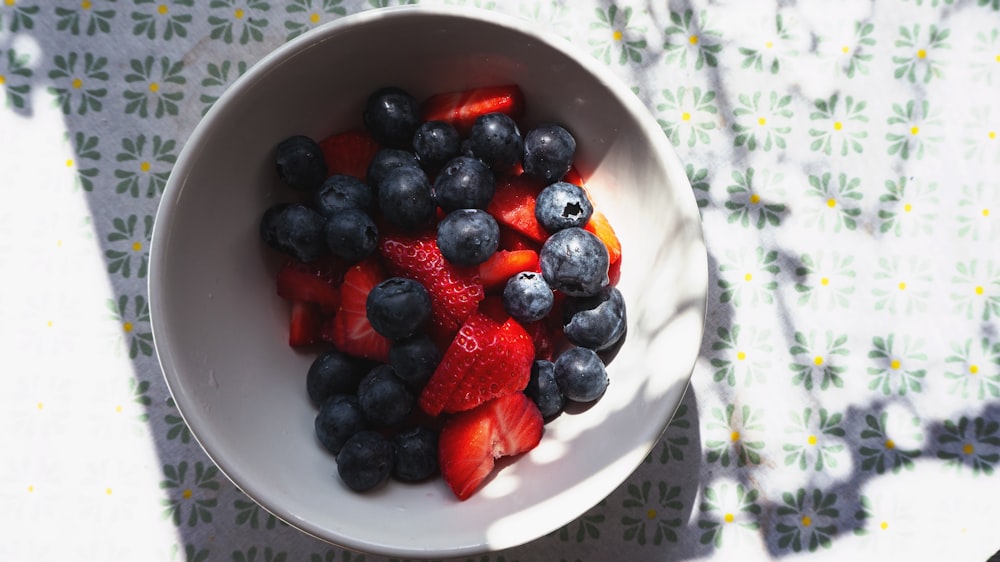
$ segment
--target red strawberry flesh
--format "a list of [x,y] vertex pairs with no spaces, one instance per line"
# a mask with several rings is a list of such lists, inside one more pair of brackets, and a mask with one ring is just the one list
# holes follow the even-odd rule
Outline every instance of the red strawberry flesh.
[[369,258],[350,268],[344,276],[344,280],[341,286],[341,306],[328,327],[329,333],[327,337],[340,351],[355,356],[388,363],[388,353],[391,341],[374,330],[367,318],[366,302],[368,294],[375,286],[387,278],[377,258]]
[[493,198],[486,209],[497,221],[502,227],[507,226],[540,244],[548,238],[549,234],[541,225],[535,216],[535,206],[537,196],[544,186],[538,181],[524,175],[509,177],[499,181]]
[[379,146],[367,132],[361,131],[348,131],[327,137],[319,142],[322,151],[327,165],[329,175],[341,174],[350,175],[365,180],[367,169]]
[[504,113],[516,119],[524,112],[524,97],[518,85],[503,85],[436,94],[425,100],[422,106],[422,116],[424,121],[445,121],[452,124],[463,135],[468,134],[477,118],[481,115],[496,112]]

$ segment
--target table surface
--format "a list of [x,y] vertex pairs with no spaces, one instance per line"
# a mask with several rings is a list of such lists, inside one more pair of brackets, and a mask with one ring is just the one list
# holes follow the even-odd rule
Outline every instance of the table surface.
[[[710,266],[707,326],[691,385],[672,424],[641,467],[605,500],[564,528],[529,544],[475,560],[611,560],[925,558],[984,560],[1000,546],[996,528],[1000,491],[994,472],[1000,462],[1000,105],[1000,0],[765,1],[619,2],[456,1],[540,21],[590,54],[636,90],[685,163],[702,215]],[[223,89],[269,50],[323,22],[397,2],[369,0],[3,0],[0,4],[0,176],[7,201],[0,209],[0,358],[5,389],[0,394],[0,523],[0,560],[359,561],[382,557],[339,550],[276,521],[235,488],[210,462],[183,424],[164,384],[150,333],[146,278],[150,232],[161,192],[180,147]]]

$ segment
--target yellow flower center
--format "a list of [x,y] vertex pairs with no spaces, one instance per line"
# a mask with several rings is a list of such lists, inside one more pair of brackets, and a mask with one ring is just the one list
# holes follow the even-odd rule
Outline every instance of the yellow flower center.
[[143,246],[141,242],[137,241],[132,243],[132,250],[136,252],[140,251],[141,250]]
[[814,435],[809,435],[807,439],[808,444],[812,446],[816,445],[818,441],[817,437]]
[[123,407],[119,404],[120,405],[116,405],[115,410],[116,413],[120,413],[123,411]]
[[925,59],[927,55],[927,53],[925,49],[919,49],[917,52],[917,57],[920,59]]
[[850,49],[850,47],[846,45],[841,48],[841,52],[845,54],[849,53]]
[[[688,40],[691,45],[696,45],[699,41],[699,39],[697,35],[691,35]],[[1000,60],[1000,55],[998,55],[998,60]]]
[[891,450],[895,448],[895,444],[893,440],[891,439],[887,439],[885,443],[885,448]]
[[977,374],[979,370],[979,366],[974,364],[969,366],[969,373],[972,374]]
[[761,196],[758,194],[751,194],[750,199],[750,203],[754,204],[758,204],[761,200]]
[[245,13],[243,9],[241,8],[237,8],[234,12],[234,17],[237,19],[241,19],[244,17]]
[[160,15],[165,15],[169,12],[169,8],[166,4],[162,4],[158,6],[157,10]]
[[765,43],[765,47],[769,49],[773,47],[773,43],[772,41],[768,41]]
[[803,515],[801,519],[801,524],[806,527],[810,527],[812,522],[811,519],[812,518],[807,515]]
[[730,513],[726,513],[723,518],[726,523],[732,523],[735,519],[735,518],[734,514]]
[[4,75],[0,74],[0,85],[6,84],[5,83],[6,81],[6,77]]
[[997,134],[996,133],[995,131],[989,131],[987,137],[992,140],[996,139]]
[[833,128],[838,131],[842,130],[843,125],[842,124],[840,121],[835,121],[833,124]]
[[890,364],[890,368],[894,370],[896,370],[900,369],[901,365],[901,361],[897,359],[893,359]]
[[27,490],[30,494],[31,493],[35,490],[34,489],[33,485],[29,485],[27,488]]
[[92,5],[92,3],[88,0],[83,0],[80,5],[83,10],[87,10],[91,9]]
[[747,283],[748,282],[752,281],[753,277],[752,273],[747,273],[744,275],[744,279]]
[[741,351],[740,350],[737,354],[737,359],[740,361],[744,361],[746,358],[747,357],[745,352]]
[[150,83],[148,89],[149,87],[150,92],[154,93],[158,92],[158,91],[160,87],[158,83],[156,82],[152,82],[153,83]]
[[975,450],[974,446],[970,443],[968,443],[964,445],[962,450],[964,454],[968,455],[972,455],[973,454]]
[[912,126],[910,130],[911,135],[913,135],[915,136],[919,134],[919,127],[917,126]]
[[824,358],[821,356],[816,356],[813,360],[814,365],[817,366],[822,366],[824,363]]
[[127,321],[123,323],[123,330],[127,333],[129,333],[133,331],[134,327],[133,323]]
[[688,112],[683,112],[681,116],[682,121],[689,121],[691,118],[691,114]]
[[887,521],[882,521],[880,525],[880,528],[883,530],[887,530],[889,525]]
[[901,291],[906,289],[906,282],[902,282],[902,281],[898,283],[898,289],[901,290]]
[[72,88],[77,89],[83,88],[82,87],[83,83],[81,79],[77,78],[74,78],[71,83]]
[[829,280],[827,277],[823,277],[820,281],[821,285],[825,286],[829,285]]
[[1000,54],[997,54],[995,57],[995,61],[999,63],[1000,63]]
[[761,126],[765,126],[767,122],[766,118],[764,117],[759,117],[758,120],[758,124]]
[[982,216],[987,217],[990,215],[990,211],[988,208],[984,208],[982,211]]
[[740,435],[739,431],[733,431],[730,437],[733,442],[737,441],[740,439]]
[[182,497],[185,499],[189,499],[192,497],[193,493],[191,489],[184,489],[182,493]]
[[109,496],[112,495],[112,488],[109,487],[105,489],[105,494]]
[[647,515],[646,513],[647,518],[651,520],[654,519],[657,515],[657,510],[650,508],[651,509],[647,510]]
[[143,172],[147,172],[151,169],[151,165],[148,161],[144,161],[140,163],[140,170]]
[[70,168],[73,167],[74,163],[74,160],[72,159],[67,159],[65,163],[66,167]]
[[836,206],[836,200],[833,198],[829,198],[826,203],[828,207],[833,208]]
[[317,13],[312,13],[309,18],[310,22],[313,24],[319,23],[320,19],[320,15]]
[[975,293],[978,295],[983,295],[984,293],[984,287],[980,286],[976,286],[978,287],[975,287]]
[[12,6],[15,4],[15,0],[4,0],[4,4],[7,6]]
[[913,207],[912,206],[910,203],[906,203],[903,207],[904,211],[908,213],[911,212]]
[[623,37],[623,33],[619,30],[615,30],[613,33],[613,40],[616,41],[621,41]]
[[36,407],[38,410],[42,410],[44,407],[43,403],[42,402],[38,402],[36,406]]

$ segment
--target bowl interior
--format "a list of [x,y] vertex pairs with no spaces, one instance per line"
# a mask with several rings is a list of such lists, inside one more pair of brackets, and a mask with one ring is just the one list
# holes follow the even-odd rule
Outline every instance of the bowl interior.
[[[685,174],[655,123],[631,92],[585,56],[574,55],[566,45],[492,13],[413,8],[362,13],[330,24],[277,50],[252,68],[217,104],[186,143],[164,194],[154,231],[149,283],[154,337],[167,382],[179,408],[201,445],[234,483],[270,511],[301,530],[346,547],[400,557],[451,556],[509,547],[535,539],[569,522],[609,494],[632,472],[656,441],[682,397],[701,340],[708,267],[696,208]],[[380,85],[399,85],[420,98],[437,92],[504,83],[519,83],[529,102],[525,125],[550,120],[565,124],[578,138],[577,163],[599,208],[608,216],[624,245],[621,285],[629,311],[628,342],[608,370],[612,383],[603,399],[583,413],[565,414],[547,426],[541,446],[503,469],[471,499],[458,503],[441,480],[419,485],[391,484],[372,494],[353,494],[339,482],[333,457],[319,448],[313,433],[315,410],[306,398],[304,376],[314,356],[287,346],[288,307],[273,292],[277,258],[258,239],[258,220],[269,204],[292,198],[277,180],[272,162],[275,143],[292,134],[323,135],[360,126],[360,110],[367,95]]]

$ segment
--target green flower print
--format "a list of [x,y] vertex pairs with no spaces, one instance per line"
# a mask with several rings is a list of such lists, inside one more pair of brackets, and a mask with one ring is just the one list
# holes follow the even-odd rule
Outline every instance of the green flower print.
[[710,185],[707,179],[708,175],[708,170],[704,168],[696,170],[691,163],[685,165],[685,171],[694,193],[699,210],[709,205],[709,197]]
[[867,368],[868,373],[872,378],[869,384],[869,390],[878,390],[887,397],[895,393],[902,396],[910,392],[919,392],[923,389],[922,382],[926,376],[926,369],[922,368],[927,360],[927,355],[920,350],[924,349],[923,342],[904,337],[901,345],[897,345],[894,333],[884,338],[877,336],[873,338],[873,347],[867,356],[873,360],[874,366]]
[[293,18],[285,21],[284,26],[288,33],[285,40],[290,40],[315,27],[324,21],[324,15],[343,16],[348,12],[342,5],[343,0],[293,0],[286,6],[286,13]]
[[778,92],[770,92],[766,99],[762,101],[763,93],[758,91],[751,95],[738,94],[738,106],[732,111],[736,121],[732,126],[735,136],[734,143],[736,147],[746,146],[751,151],[759,149],[769,152],[774,146],[783,150],[786,146],[785,136],[792,130],[788,124],[793,114],[789,106],[792,99],[791,95],[779,96]]
[[917,256],[903,257],[897,255],[890,257],[881,257],[874,275],[875,285],[872,291],[875,301],[875,310],[887,310],[891,313],[908,315],[914,312],[924,312],[930,301],[932,280],[928,261]]
[[1000,221],[996,220],[994,213],[1000,212],[1000,184],[987,185],[980,182],[975,185],[963,185],[958,202],[959,211],[956,216],[959,238],[968,236],[971,240],[992,239],[1000,235]]
[[915,24],[911,28],[901,27],[894,45],[901,54],[893,57],[892,61],[896,66],[894,74],[895,78],[905,78],[911,82],[921,81],[928,82],[934,77],[939,79],[942,75],[942,63],[936,51],[951,48],[947,41],[951,31],[947,29],[940,29],[934,25],[930,25],[926,38],[922,36],[920,24]]
[[83,116],[89,111],[102,111],[104,99],[108,90],[101,85],[110,78],[106,68],[108,61],[106,57],[96,57],[91,53],[87,52],[81,57],[75,50],[65,55],[56,55],[53,60],[53,69],[48,73],[48,77],[57,83],[47,90],[55,96],[57,104],[66,115],[72,113],[74,104],[76,113]]
[[[775,226],[779,225],[786,210],[785,204],[773,202],[774,197],[783,193],[780,187],[784,176],[779,173],[772,173],[768,170],[760,170],[759,174],[752,166],[743,174],[735,170],[732,175],[734,184],[728,186],[727,191],[730,198],[725,204],[725,208],[730,211],[727,219],[730,224],[738,222],[744,227],[754,226],[758,229],[762,229],[768,224]],[[770,202],[765,196],[771,198]]]
[[229,60],[225,60],[218,64],[209,62],[206,69],[208,76],[202,80],[201,84],[206,90],[201,94],[199,101],[204,104],[202,115],[205,115],[218,99],[223,91],[237,78],[243,75],[249,66],[243,61],[234,62]]
[[116,186],[116,192],[120,194],[127,193],[137,199],[142,195],[150,199],[163,192],[171,167],[176,160],[175,150],[176,142],[172,140],[166,140],[155,134],[147,146],[147,138],[143,133],[134,138],[123,138],[122,143],[123,151],[117,154],[116,161],[121,164],[128,164],[127,168],[116,169],[114,176],[120,180]]
[[934,211],[939,203],[935,193],[938,186],[934,183],[927,184],[900,176],[899,181],[886,180],[886,191],[879,199],[881,207],[878,213],[880,233],[892,233],[899,238],[904,235],[913,236],[919,234],[931,235],[937,215]]
[[56,29],[60,31],[68,31],[73,35],[79,35],[82,29],[89,37],[99,33],[111,33],[111,21],[116,15],[115,9],[96,9],[90,0],[84,0],[75,8],[55,7],[56,23]]
[[838,530],[836,522],[839,515],[836,493],[824,493],[819,489],[813,489],[810,494],[805,488],[801,488],[794,494],[787,492],[782,494],[782,504],[778,506],[776,512],[778,519],[775,525],[777,536],[777,547],[784,549],[790,549],[795,552],[800,552],[804,549],[814,553],[819,547],[830,548]]
[[713,356],[711,366],[716,369],[713,375],[714,382],[723,382],[732,387],[741,379],[744,386],[765,382],[767,371],[771,368],[770,354],[773,348],[770,342],[770,332],[766,330],[758,330],[751,328],[745,331],[737,324],[730,329],[722,326],[718,327],[717,338],[712,345]]
[[808,219],[808,223],[815,226],[819,229],[825,231],[828,223],[832,225],[832,232],[838,232],[843,228],[850,230],[855,230],[857,226],[857,220],[861,213],[861,209],[857,206],[862,198],[862,191],[860,187],[860,178],[849,178],[844,172],[838,175],[835,182],[831,182],[831,174],[827,172],[820,176],[810,175],[808,179],[809,185],[809,193],[818,204],[804,212]]
[[889,156],[898,154],[903,160],[908,159],[912,156],[916,159],[922,159],[926,153],[937,154],[937,144],[941,142],[942,137],[934,135],[942,123],[938,111],[931,111],[928,103],[925,99],[919,105],[913,101],[908,101],[905,106],[893,104],[892,109],[893,115],[888,118],[887,122],[891,129],[886,135],[886,139],[889,143],[888,152]]
[[850,255],[842,256],[835,252],[828,255],[818,251],[815,258],[805,253],[801,258],[801,265],[796,270],[796,275],[803,279],[795,284],[795,289],[799,294],[798,305],[810,305],[814,309],[820,308],[824,303],[829,310],[838,307],[846,308],[850,307],[850,296],[855,292],[854,281],[857,273],[853,267],[854,257]]
[[975,475],[983,474],[988,475],[993,474],[995,466],[1000,460],[1000,422],[980,417],[970,419],[963,415],[958,421],[946,420],[937,439],[938,450],[937,457],[945,461],[947,465],[952,465],[959,469],[967,465]]
[[983,82],[987,85],[993,85],[994,81],[998,75],[998,67],[1000,67],[1000,29],[994,28],[988,32],[983,31],[976,34],[975,44],[972,51],[972,58],[969,62],[969,67],[973,81]]
[[697,526],[701,530],[700,543],[704,545],[712,545],[716,548],[722,547],[725,536],[738,528],[753,533],[759,532],[759,519],[763,509],[757,502],[760,493],[755,489],[748,490],[741,484],[722,483],[716,486],[710,486],[705,489],[700,509],[701,513]]
[[636,63],[642,63],[642,52],[646,49],[647,45],[644,35],[646,31],[644,27],[632,25],[631,21],[633,13],[631,6],[620,10],[617,4],[612,3],[606,10],[599,8],[595,9],[596,20],[590,24],[591,38],[588,42],[593,56],[607,65],[611,64],[613,55],[618,65],[624,65],[629,62]]
[[[907,441],[917,443],[923,440],[918,417],[913,417],[902,420],[890,432],[888,412],[881,412],[878,417],[871,414],[865,415],[865,426],[859,434],[861,442],[858,451],[861,458],[860,469],[866,471],[873,471],[879,475],[888,472],[897,473],[904,469],[913,470],[915,466],[915,459],[922,454],[919,448],[903,448],[897,441],[901,436]],[[903,431],[907,435],[900,435]]]
[[263,29],[267,27],[269,21],[262,17],[262,13],[270,10],[270,5],[264,0],[211,0],[209,7],[216,12],[208,17],[208,22],[211,27],[210,38],[215,39],[220,39],[228,44],[238,41],[240,45],[245,45],[251,40],[260,42],[264,40]]
[[207,548],[199,550],[197,550],[194,544],[189,543],[185,545],[183,558],[177,558],[181,548],[178,544],[174,546],[171,560],[182,559],[187,562],[207,562],[210,552]]
[[981,162],[985,162],[991,159],[1000,163],[1000,140],[998,130],[1000,126],[999,120],[993,119],[991,113],[991,106],[987,105],[970,107],[968,118],[964,124],[966,135],[962,142],[965,148],[964,157],[968,160],[975,160]]
[[626,489],[626,497],[623,501],[623,507],[630,513],[638,512],[637,516],[627,514],[622,516],[621,521],[624,528],[624,541],[634,541],[640,545],[644,545],[649,541],[658,546],[664,542],[677,542],[678,538],[677,530],[683,525],[680,516],[683,505],[680,499],[681,486],[670,486],[665,482],[659,482],[654,492],[651,481],[644,481],[641,485],[629,484]]
[[[373,8],[381,8],[388,7],[393,5],[393,0],[369,0],[369,5]],[[417,0],[397,0],[396,3],[398,5],[412,5],[417,3]]]
[[30,82],[34,72],[28,67],[29,57],[25,54],[18,54],[14,49],[5,50],[0,49],[0,86],[4,94],[4,102],[7,107],[13,107],[19,109],[23,109],[29,96]]
[[243,525],[247,525],[252,529],[273,529],[281,522],[275,516],[261,509],[259,505],[248,498],[244,497],[235,499],[233,507],[236,512],[235,524],[238,526]]
[[[687,417],[689,410],[687,405],[682,403],[678,407],[669,425],[661,437],[661,449],[659,460],[660,464],[667,464],[673,461],[682,461],[684,457],[684,449],[691,443],[687,433],[691,426],[691,422]],[[652,460],[652,452],[645,461],[648,462]]]
[[763,414],[762,410],[751,411],[749,406],[745,405],[738,409],[732,404],[728,404],[724,411],[719,408],[712,408],[711,417],[705,426],[709,433],[705,441],[707,463],[718,463],[723,467],[735,466],[740,467],[761,464],[760,452],[764,446],[764,442],[752,439],[765,431],[761,421]]
[[995,11],[1000,10],[1000,0],[978,0],[978,5],[981,6],[991,7]]
[[458,5],[470,5],[478,8],[490,10],[496,9],[496,0],[445,0],[445,4]]
[[101,158],[101,154],[98,150],[99,138],[95,136],[89,136],[80,131],[73,136],[72,146],[76,159],[71,159],[66,162],[67,167],[76,169],[75,186],[87,192],[93,192],[94,180],[99,174],[99,169],[95,167],[84,167],[83,161],[96,164]]
[[139,224],[139,218],[133,214],[125,218],[117,217],[112,220],[112,230],[106,237],[108,245],[104,255],[108,260],[108,274],[119,274],[126,278],[131,277],[134,271],[136,278],[143,278],[147,275],[149,254],[148,246],[151,237],[153,222],[153,215],[144,215],[141,229],[137,228]]
[[137,415],[137,420],[144,423],[148,421],[150,415],[144,410],[152,404],[152,399],[149,397],[148,392],[151,385],[150,381],[140,381],[132,377],[128,378],[129,396],[132,402],[144,408],[143,412]]
[[571,17],[572,13],[569,6],[562,2],[548,2],[522,1],[518,7],[518,11],[521,16],[538,23],[547,28],[550,32],[554,32],[567,39],[572,39],[573,35],[572,27],[573,23]]
[[135,295],[131,299],[126,295],[122,295],[115,299],[108,299],[106,304],[111,314],[111,319],[121,326],[122,334],[119,338],[120,347],[127,348],[130,359],[134,359],[141,355],[149,357],[154,354],[153,339],[150,327],[149,307],[145,297],[141,295]]
[[[340,555],[340,562],[365,562],[365,555],[353,553],[345,550],[341,551],[332,548],[329,549],[323,554],[314,553],[310,554],[309,562],[336,562],[338,552]],[[400,562],[394,559],[390,559],[390,562]]]
[[[606,521],[606,517],[603,512],[603,507],[607,505],[607,500],[601,500],[596,506],[572,523],[566,525],[554,533],[558,536],[560,541],[581,543],[587,540],[598,540],[601,535],[600,531],[602,526]],[[575,525],[575,532],[573,529]]]
[[125,114],[137,113],[141,117],[146,117],[151,114],[158,119],[166,115],[177,115],[179,110],[178,103],[183,99],[184,93],[183,86],[187,82],[182,73],[184,61],[172,61],[167,57],[161,57],[158,61],[152,54],[143,60],[135,59],[130,60],[131,72],[125,76],[125,81],[131,87],[138,87],[138,89],[127,89],[123,94],[126,101]]
[[833,468],[838,466],[838,458],[845,450],[842,440],[846,433],[842,426],[843,415],[839,413],[829,414],[825,408],[820,408],[816,417],[812,408],[805,408],[801,413],[793,412],[791,416],[793,424],[784,431],[795,440],[783,445],[785,466],[796,466],[806,472],[810,467],[818,472],[827,467]]
[[30,30],[34,29],[34,17],[39,13],[40,7],[36,5],[27,5],[17,0],[4,0],[0,7],[0,32],[6,27],[11,33],[16,33],[22,30]]
[[950,383],[948,392],[966,399],[972,396],[980,400],[1000,397],[1000,342],[992,344],[988,338],[984,337],[977,342],[971,339],[962,344],[952,343],[952,354],[945,359],[947,366],[944,376]]
[[146,36],[149,40],[156,39],[162,32],[162,39],[171,40],[175,35],[182,38],[187,37],[187,25],[192,22],[192,15],[183,10],[183,8],[192,8],[195,0],[133,0],[138,9],[130,15],[134,23],[133,32],[136,36]]
[[[244,551],[237,550],[232,552],[232,562],[287,562],[287,552],[276,552],[270,547],[265,547],[259,551],[256,546],[252,546]],[[260,558],[257,557],[260,552]]]
[[690,58],[693,62],[694,70],[699,70],[706,66],[714,68],[718,66],[718,55],[722,48],[722,34],[718,31],[709,28],[706,22],[705,11],[700,12],[696,20],[692,10],[688,9],[682,13],[671,11],[670,15],[671,25],[665,29],[666,41],[664,45],[664,58],[667,63],[677,62],[681,67],[687,67]]
[[193,474],[189,473],[187,461],[182,461],[176,465],[165,464],[163,468],[164,478],[160,484],[160,488],[171,492],[172,497],[160,501],[164,507],[163,516],[172,520],[175,526],[181,526],[184,520],[189,527],[193,527],[200,522],[210,523],[212,519],[212,509],[216,507],[218,502],[216,495],[221,486],[218,479],[219,471],[214,465],[199,461],[195,463]]
[[807,390],[813,390],[814,386],[824,391],[832,387],[840,388],[844,387],[843,373],[848,369],[844,366],[836,364],[841,359],[847,357],[850,353],[846,346],[847,335],[834,336],[833,332],[828,331],[825,336],[825,345],[818,345],[816,341],[816,333],[812,332],[807,336],[801,332],[796,331],[794,335],[795,344],[788,349],[794,360],[789,366],[793,374],[792,381],[794,385],[801,385]]
[[783,54],[796,54],[792,52],[783,52],[780,46],[781,43],[788,43],[794,39],[789,31],[782,15],[779,13],[775,18],[775,24],[773,36],[766,40],[762,46],[757,48],[739,47],[739,53],[743,58],[740,68],[751,68],[758,72],[764,72],[766,68],[771,74],[777,74],[780,70]]
[[809,133],[814,139],[810,146],[811,149],[829,155],[836,149],[844,157],[852,150],[857,153],[863,153],[861,141],[867,137],[867,129],[868,117],[864,114],[867,104],[863,101],[855,101],[852,96],[846,96],[841,104],[840,95],[835,93],[829,99],[819,99],[814,102],[815,111],[810,114],[810,120],[815,121],[818,128],[810,129]]
[[869,71],[869,64],[874,56],[867,51],[875,46],[876,40],[873,36],[875,25],[866,21],[855,22],[849,37],[825,37],[820,39],[820,45],[825,55],[832,60],[838,73],[844,74],[848,79],[861,75],[867,75]]
[[777,263],[777,251],[765,252],[762,247],[757,247],[755,253],[744,252],[738,253],[730,251],[726,252],[727,262],[720,266],[720,278],[717,285],[722,289],[719,302],[725,303],[732,302],[736,307],[748,303],[754,306],[760,302],[769,304],[773,302],[773,297],[778,285],[775,278],[781,270]]
[[[164,421],[167,426],[166,436],[168,440],[172,440],[179,439],[181,443],[186,444],[190,443],[192,439],[192,435],[189,428],[179,413],[168,413],[164,417]],[[176,405],[172,397],[167,399],[167,406],[175,412],[177,412]]]
[[674,90],[661,90],[665,102],[656,106],[662,117],[657,120],[669,140],[677,147],[684,141],[688,147],[694,147],[697,143],[710,144],[709,131],[716,129],[717,110],[713,102],[716,96],[714,91],[703,92],[699,87],[688,88],[683,85]]
[[980,319],[985,323],[996,317],[1000,317],[1000,268],[993,262],[987,261],[984,268],[979,269],[980,261],[974,259],[967,262],[957,262],[956,267],[956,273],[951,280],[952,292],[950,296],[953,303],[955,312],[962,314],[969,320]]

